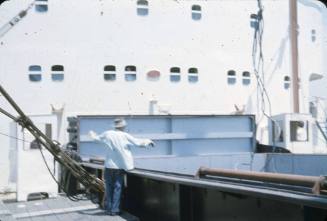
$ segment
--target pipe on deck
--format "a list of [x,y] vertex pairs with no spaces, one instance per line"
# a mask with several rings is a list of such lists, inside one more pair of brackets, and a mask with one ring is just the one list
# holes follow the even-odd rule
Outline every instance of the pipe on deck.
[[226,169],[208,168],[204,167],[200,167],[196,175],[197,178],[200,178],[202,176],[217,176],[221,177],[241,179],[254,181],[267,182],[282,184],[300,186],[311,187],[313,193],[319,195],[323,189],[327,187],[326,177],[322,176],[318,177],[319,176],[310,176],[296,175],[276,173],[261,172],[249,171],[238,171]]

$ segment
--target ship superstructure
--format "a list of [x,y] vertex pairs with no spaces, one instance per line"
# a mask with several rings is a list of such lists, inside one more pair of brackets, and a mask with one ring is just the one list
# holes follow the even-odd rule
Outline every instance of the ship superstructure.
[[[238,114],[254,115],[256,120],[256,138],[260,143],[284,147],[295,153],[323,153],[327,150],[323,135],[310,113],[309,83],[326,72],[326,20],[326,7],[318,1],[297,0],[298,13],[299,91],[300,97],[299,114],[293,115],[292,66],[290,27],[290,2],[283,0],[272,1],[268,0],[174,1],[161,0],[157,1],[105,1],[77,0],[66,1],[28,0],[13,0],[2,3],[0,10],[0,82],[31,117],[37,120],[39,126],[53,139],[66,143],[71,141],[66,132],[68,117],[80,115],[122,115],[126,116],[143,115],[231,115]],[[0,115],[0,132],[8,136],[0,136],[1,151],[0,170],[0,189],[11,189],[16,183],[17,163],[17,148],[26,149],[30,146],[11,137],[16,137],[31,141],[32,137],[19,129],[13,122]],[[303,124],[303,137],[297,137],[296,130]],[[9,106],[1,99],[0,105],[5,108]]]

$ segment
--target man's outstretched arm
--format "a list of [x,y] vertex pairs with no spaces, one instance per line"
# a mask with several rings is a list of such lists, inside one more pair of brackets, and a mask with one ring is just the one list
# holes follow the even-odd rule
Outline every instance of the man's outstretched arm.
[[147,147],[149,146],[154,147],[155,145],[155,144],[152,140],[148,139],[146,139],[136,138],[131,135],[126,133],[126,136],[129,142],[134,145],[140,147]]

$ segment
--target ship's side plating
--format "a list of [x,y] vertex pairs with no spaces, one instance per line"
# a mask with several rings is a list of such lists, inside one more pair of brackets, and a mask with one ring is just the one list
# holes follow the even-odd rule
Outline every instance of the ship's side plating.
[[[254,35],[257,21],[254,17],[258,12],[258,2],[253,0],[239,1],[140,1],[106,1],[73,0],[63,1],[35,1],[35,5],[27,10],[27,14],[12,24],[10,29],[3,29],[4,33],[0,39],[0,82],[28,114],[53,115],[57,118],[58,140],[63,143],[68,142],[65,134],[66,124],[66,117],[81,114],[146,114],[229,114],[237,111],[248,114],[255,114],[258,122],[257,139],[264,143],[268,142],[268,124],[263,112],[273,115],[292,112],[289,28],[289,8],[288,1],[262,1],[264,8],[263,14],[264,26],[262,47],[264,58],[264,76],[260,72],[271,103],[271,111],[266,99],[264,109],[253,66],[253,49]],[[300,109],[302,113],[309,113],[309,79],[312,73],[322,74],[326,69],[323,63],[326,54],[325,31],[325,8],[316,1],[299,0],[298,4],[299,12],[299,43],[301,84],[300,90],[301,96]],[[2,147],[0,165],[0,189],[8,187],[10,183],[15,183],[14,171],[9,171],[10,161],[14,166],[17,141],[1,135],[0,142]],[[22,10],[27,9],[32,1],[22,0],[13,0],[2,3],[0,10],[0,27],[4,26]],[[17,134],[17,128],[1,115],[0,132],[6,134]],[[1,100],[0,105],[6,107],[5,102]]]

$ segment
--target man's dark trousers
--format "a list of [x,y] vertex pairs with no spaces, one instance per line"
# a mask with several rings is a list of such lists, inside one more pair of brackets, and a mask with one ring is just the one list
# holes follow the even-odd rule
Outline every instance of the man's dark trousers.
[[124,176],[125,172],[121,169],[117,169],[105,168],[105,173],[104,175],[106,188],[105,189],[105,208],[108,212],[112,214],[116,214],[120,213],[120,204],[121,198],[124,182]]

